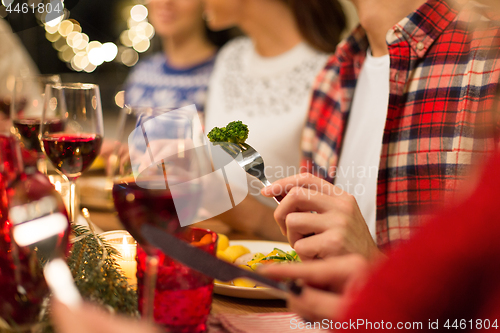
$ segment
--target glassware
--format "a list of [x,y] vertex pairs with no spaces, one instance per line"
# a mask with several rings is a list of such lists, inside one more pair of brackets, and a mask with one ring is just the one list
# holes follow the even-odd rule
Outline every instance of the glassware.
[[[75,183],[78,178],[92,163],[99,154],[103,138],[103,126],[102,111],[99,87],[93,84],[75,83],[47,85],[45,92],[45,99],[40,130],[40,138],[42,149],[45,154],[59,173],[68,179],[70,183],[70,203],[68,210],[70,221],[74,221],[76,209],[75,202]],[[50,123],[57,120],[63,125],[55,129]]]
[[106,232],[99,235],[121,255],[116,260],[120,266],[125,276],[127,277],[128,283],[131,286],[137,286],[137,280],[136,276],[137,270],[136,260],[137,250],[137,243],[133,237],[125,230],[115,230]]
[[15,137],[6,133],[0,133],[0,287],[0,319],[9,325],[12,332],[29,332],[36,331],[39,314],[44,297],[48,295],[48,289],[43,276],[40,262],[35,253],[19,247],[11,242],[11,230],[12,226],[9,216],[9,209],[15,201],[26,203],[33,199],[33,193],[38,191],[39,194],[55,191],[47,180],[48,186],[43,186],[39,179],[24,175],[19,145]]
[[[159,260],[158,273],[154,297],[154,314],[155,322],[170,332],[186,333],[205,332],[207,328],[206,323],[211,307],[213,287],[213,279],[181,264],[164,255],[156,249]],[[215,256],[216,248],[217,234],[209,230],[196,228],[189,228],[178,235],[178,237]],[[137,257],[137,271],[139,294],[140,296],[146,267],[146,252],[139,247]]]
[[137,251],[144,254],[138,257],[145,276],[141,276],[144,287],[139,287],[140,309],[145,320],[160,319],[154,309],[154,295],[157,275],[158,263],[164,260],[163,256],[142,237],[141,226],[145,223],[152,224],[174,234],[181,235],[187,225],[191,223],[199,208],[202,188],[202,175],[207,173],[208,160],[204,151],[205,147],[194,148],[192,116],[188,110],[167,108],[124,108],[118,122],[118,142],[115,156],[116,167],[113,171],[113,199],[121,221],[126,228],[139,244]]
[[[60,75],[40,75],[36,76],[16,77],[10,107],[10,117],[12,121],[14,132],[20,141],[23,148],[27,150],[33,158],[38,166],[39,171],[45,174],[47,167],[45,157],[41,149],[39,138],[40,126],[43,109],[46,85],[61,83]],[[46,119],[47,126],[53,127],[51,131],[58,131],[62,126],[61,119]]]

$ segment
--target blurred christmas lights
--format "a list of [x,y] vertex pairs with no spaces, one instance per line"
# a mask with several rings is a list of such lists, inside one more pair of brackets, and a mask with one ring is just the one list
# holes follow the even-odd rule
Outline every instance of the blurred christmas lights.
[[[113,42],[109,42],[102,44],[97,41],[90,41],[89,36],[82,32],[82,28],[79,22],[69,18],[69,12],[66,8],[60,17],[51,18],[47,22],[47,15],[43,13],[36,16],[46,31],[46,39],[50,41],[55,49],[57,50],[59,59],[67,63],[75,71],[80,72],[84,71],[88,73],[93,72],[96,68],[104,63],[113,61],[121,63],[129,67],[133,66],[139,61],[139,54],[147,51],[150,47],[150,41],[154,35],[154,28],[148,21],[148,10],[143,4],[137,4],[124,9],[127,25],[127,29],[120,34],[119,41],[120,46]],[[5,7],[13,1],[10,0],[1,0],[2,5]],[[64,7],[64,0],[62,0],[62,4]]]

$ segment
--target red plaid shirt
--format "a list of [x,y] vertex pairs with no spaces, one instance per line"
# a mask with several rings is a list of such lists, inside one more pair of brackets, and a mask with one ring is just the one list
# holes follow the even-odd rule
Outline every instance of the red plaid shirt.
[[[386,247],[400,240],[408,239],[413,231],[424,221],[427,211],[445,200],[455,189],[478,154],[494,150],[497,140],[496,96],[500,73],[500,25],[488,12],[486,8],[469,3],[465,5],[446,0],[430,0],[416,11],[393,27],[387,36],[390,59],[390,92],[388,113],[384,131],[377,189],[377,240],[380,247]],[[368,47],[366,33],[359,27],[346,41],[342,42],[317,79],[302,145],[304,157],[301,167],[333,183],[342,145],[342,141],[357,81]],[[474,28],[472,22],[479,23]]]

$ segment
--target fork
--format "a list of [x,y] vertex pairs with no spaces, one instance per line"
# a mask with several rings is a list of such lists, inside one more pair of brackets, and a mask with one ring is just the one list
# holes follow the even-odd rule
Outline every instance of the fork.
[[[220,142],[222,143],[217,143],[222,149],[237,161],[240,166],[250,175],[256,178],[266,187],[271,185],[271,184],[265,175],[265,167],[263,159],[261,155],[254,148],[249,145],[245,143],[234,143]],[[282,200],[284,196],[275,196],[274,199],[279,204]],[[237,157],[241,153],[242,158]]]

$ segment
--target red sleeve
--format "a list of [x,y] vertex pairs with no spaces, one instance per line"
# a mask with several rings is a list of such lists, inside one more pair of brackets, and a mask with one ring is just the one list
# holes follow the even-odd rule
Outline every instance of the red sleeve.
[[[500,154],[496,154],[485,168],[479,185],[467,200],[446,210],[423,228],[411,241],[392,253],[390,259],[375,272],[348,311],[344,321],[353,321],[362,320],[374,322],[390,321],[394,329],[398,322],[421,322],[424,330],[428,329],[429,321],[439,320],[439,330],[446,330],[443,326],[448,319],[452,322],[456,319],[474,320],[481,319],[498,320],[500,324]],[[370,330],[369,325],[362,328]],[[497,317],[484,318],[493,315]]]

